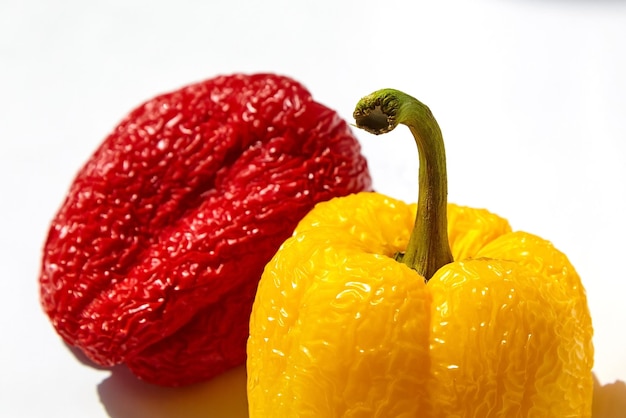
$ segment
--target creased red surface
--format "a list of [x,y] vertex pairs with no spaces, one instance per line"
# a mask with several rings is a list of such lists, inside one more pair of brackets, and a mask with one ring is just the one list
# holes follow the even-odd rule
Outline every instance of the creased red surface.
[[90,359],[101,365],[127,364],[138,376],[150,382],[167,385],[181,385],[207,379],[244,362],[249,315],[261,270],[303,215],[319,201],[371,188],[370,177],[358,143],[345,122],[333,111],[313,101],[308,91],[292,79],[266,74],[224,76],[197,83],[150,100],[129,114],[110,134],[78,174],[52,224],[45,246],[40,280],[42,305],[59,334],[70,344],[81,348]]

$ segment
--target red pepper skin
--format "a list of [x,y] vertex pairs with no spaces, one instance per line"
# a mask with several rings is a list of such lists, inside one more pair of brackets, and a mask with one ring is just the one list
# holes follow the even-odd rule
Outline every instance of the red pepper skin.
[[265,265],[298,222],[317,202],[371,188],[371,178],[359,145],[347,124],[332,110],[314,101],[305,87],[288,78],[270,74],[236,75],[210,79],[155,98],[134,109],[110,134],[78,173],[65,201],[53,221],[44,247],[40,281],[41,302],[54,327],[66,342],[81,349],[95,363],[106,366],[124,363],[139,377],[151,383],[174,386],[203,381],[244,362],[249,316],[258,280]]

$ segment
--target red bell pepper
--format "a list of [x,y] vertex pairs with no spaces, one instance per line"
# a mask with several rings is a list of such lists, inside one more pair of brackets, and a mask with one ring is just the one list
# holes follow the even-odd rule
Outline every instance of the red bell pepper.
[[53,221],[44,248],[40,280],[41,302],[57,331],[69,345],[78,347],[95,363],[106,366],[124,363],[141,379],[163,385],[183,385],[210,378],[244,361],[249,314],[262,269],[302,217],[318,202],[371,188],[371,180],[358,143],[347,124],[332,110],[314,101],[306,88],[288,78],[269,74],[220,76],[149,100],[130,113],[111,133],[82,168],[72,184],[67,197]]

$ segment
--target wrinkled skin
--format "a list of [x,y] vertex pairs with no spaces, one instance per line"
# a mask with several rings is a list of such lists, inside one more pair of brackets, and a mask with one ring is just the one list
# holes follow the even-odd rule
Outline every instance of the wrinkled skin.
[[223,76],[198,83],[150,100],[131,112],[109,135],[76,176],[67,197],[52,223],[44,249],[40,280],[41,301],[55,328],[67,343],[81,349],[93,362],[107,366],[125,362],[139,378],[165,385],[180,385],[208,379],[244,361],[249,314],[262,268],[304,215],[319,201],[371,188],[371,180],[358,143],[345,122],[333,111],[314,101],[308,91],[295,81],[273,74]]
[[593,363],[592,326],[583,285],[568,259],[548,242],[525,232],[512,232],[507,221],[486,211],[448,204],[448,237],[455,261],[441,267],[427,283],[417,272],[394,260],[394,254],[405,250],[415,219],[416,207],[376,193],[361,193],[321,203],[305,217],[266,268],[260,282],[251,317],[247,367],[250,417],[474,417],[501,418],[590,417],[593,385],[591,370]]

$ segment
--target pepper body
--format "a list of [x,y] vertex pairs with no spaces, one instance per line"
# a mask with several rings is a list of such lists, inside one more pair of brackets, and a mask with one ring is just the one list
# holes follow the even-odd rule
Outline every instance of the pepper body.
[[124,363],[143,380],[164,385],[181,385],[207,379],[245,361],[245,349],[251,305],[262,269],[304,214],[317,202],[371,188],[371,180],[357,141],[347,124],[332,110],[314,101],[309,92],[295,80],[271,74],[235,75],[209,79],[154,98],[131,112],[109,135],[77,175],[62,206],[53,221],[44,247],[40,281],[41,303],[57,331],[68,344],[79,347],[92,361],[105,366]]
[[416,207],[376,193],[362,193],[319,204],[307,215],[269,263],[261,279],[252,312],[248,345],[248,390],[250,417],[547,417],[590,417],[591,411],[593,350],[591,321],[582,284],[569,260],[548,242],[525,232],[512,232],[507,221],[486,211],[448,204],[448,237],[455,261],[441,267],[427,283],[416,271],[393,259],[395,254],[405,249],[415,219]]

